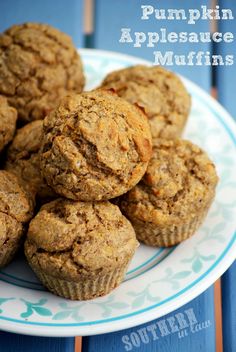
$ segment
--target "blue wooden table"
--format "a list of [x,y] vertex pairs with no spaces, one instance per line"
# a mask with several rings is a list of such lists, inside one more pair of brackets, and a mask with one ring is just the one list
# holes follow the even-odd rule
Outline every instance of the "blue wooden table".
[[[210,288],[195,299],[175,312],[150,323],[124,331],[92,337],[84,337],[81,344],[81,338],[42,338],[10,334],[5,332],[0,332],[0,352],[31,351],[70,352],[74,351],[93,352],[127,351],[196,352],[200,351],[213,352],[236,352],[236,262],[223,276],[220,282]],[[0,0],[0,31],[4,30],[11,25],[28,21],[35,21],[48,23],[66,32],[73,37],[74,43],[79,47],[91,47],[122,52],[153,60],[153,48],[137,48],[119,43],[121,27],[127,27],[139,31],[154,31],[164,26],[171,31],[189,31],[191,27],[182,21],[157,21],[153,19],[145,22],[140,20],[140,6],[144,3],[140,0],[69,0],[43,0],[39,1],[27,0]],[[213,71],[211,66],[191,67],[181,66],[171,67],[176,71],[188,77],[209,92],[212,92],[213,84],[219,100],[233,116],[236,116],[235,90],[236,72],[235,65],[230,67],[216,66]],[[146,336],[147,327],[151,331],[152,324],[157,323],[183,312],[188,309],[192,309],[200,326],[205,323],[206,328],[200,330],[196,333],[190,332],[186,336],[182,336],[177,333],[165,334],[158,339],[153,335]],[[180,8],[188,10],[190,8],[198,8],[202,5],[210,6],[211,0],[196,1],[192,0],[150,0],[147,4],[162,8]],[[192,30],[196,32],[209,31],[213,26],[223,32],[235,32],[236,26],[235,21],[219,21],[213,24],[209,21],[197,21]],[[234,43],[225,45],[219,43],[216,47],[208,43],[204,44],[198,44],[190,50],[200,50],[225,55],[233,52],[236,56],[236,48]],[[176,54],[189,52],[188,44],[180,46],[174,42],[173,44],[159,44],[158,50],[173,50]],[[231,8],[236,13],[236,3],[232,0],[219,0],[219,5],[225,8]],[[84,14],[86,14],[86,27],[84,31]]]

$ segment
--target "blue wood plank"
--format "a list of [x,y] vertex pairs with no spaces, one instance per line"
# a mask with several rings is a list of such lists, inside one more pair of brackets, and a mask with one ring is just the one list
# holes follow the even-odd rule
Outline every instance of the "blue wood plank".
[[0,332],[0,351],[3,352],[62,352],[74,352],[74,338],[50,338],[38,337],[26,336],[8,333]]
[[223,275],[222,280],[222,301],[223,323],[223,338],[224,352],[231,352],[236,351],[236,261],[227,272]]
[[5,1],[0,1],[0,32],[1,32],[12,25],[30,21],[46,23],[52,25],[70,35],[73,39],[76,46],[83,46],[84,41],[83,38],[83,31],[82,27],[83,23],[83,0],[70,0],[69,2],[66,0],[42,0],[38,1],[26,0],[9,0]]
[[[219,98],[219,101],[225,106],[235,119],[236,119],[235,91],[236,73],[235,62],[233,66],[217,66],[217,86]],[[234,61],[236,61],[236,46],[235,41],[231,43],[219,43],[218,48],[218,54],[224,55],[234,55]],[[219,22],[219,32],[231,32],[234,34],[234,38],[236,38],[236,19],[232,20],[223,20]],[[236,2],[231,0],[220,0],[219,5],[223,8],[230,9],[233,11],[233,15],[236,16]]]
[[[152,322],[130,329],[114,333],[97,336],[83,338],[83,352],[112,352],[129,351],[152,352],[158,351],[165,352],[200,352],[204,351],[211,352],[215,352],[215,335],[214,312],[214,291],[212,287],[192,301],[178,310]],[[178,321],[177,317],[183,317],[188,325],[192,320],[192,332],[190,327],[185,327]],[[191,318],[188,318],[187,311]],[[186,330],[186,336],[183,334]],[[178,329],[180,331],[174,331]],[[175,314],[180,314],[179,316]]]
[[[132,38],[135,31],[142,32],[160,32],[160,28],[166,28],[168,32],[205,32],[210,30],[210,22],[205,20],[200,20],[193,24],[189,24],[185,21],[179,20],[155,20],[154,15],[148,20],[141,20],[142,13],[141,8],[142,2],[139,0],[126,1],[128,0],[96,0],[94,37],[93,40],[95,48],[117,51],[138,56],[154,61],[153,51],[157,50],[163,53],[167,51],[172,51],[176,54],[187,54],[191,51],[205,51],[203,52],[211,51],[211,47],[210,43],[158,43],[158,46],[154,48],[140,47],[142,48],[134,48],[132,43],[118,43],[121,36],[121,28],[131,28]],[[211,87],[211,66],[174,66],[169,66],[166,68],[172,69],[184,75],[194,81],[207,90]],[[210,6],[210,0],[197,1],[193,0],[183,0],[179,1],[169,0],[150,0],[144,4],[151,5],[159,9],[178,8],[186,10],[187,14],[189,9],[200,9],[201,4]]]

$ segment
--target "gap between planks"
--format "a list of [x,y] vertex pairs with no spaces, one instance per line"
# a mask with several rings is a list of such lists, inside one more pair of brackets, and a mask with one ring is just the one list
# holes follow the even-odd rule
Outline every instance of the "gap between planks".
[[215,282],[214,287],[214,297],[215,317],[215,328],[216,348],[216,352],[223,352],[223,343],[222,324],[222,306],[221,283],[221,279],[219,279]]
[[84,20],[83,27],[85,36],[86,35],[90,35],[93,33],[94,21],[94,13],[95,7],[94,0],[84,0]]
[[[222,295],[221,284],[221,280],[220,278],[215,282],[214,287],[214,295],[215,325],[215,336],[216,348],[216,352],[223,352],[223,340],[222,319]],[[217,89],[213,87],[211,93],[211,94],[217,101]]]
[[75,347],[74,352],[82,352],[82,337],[75,337]]

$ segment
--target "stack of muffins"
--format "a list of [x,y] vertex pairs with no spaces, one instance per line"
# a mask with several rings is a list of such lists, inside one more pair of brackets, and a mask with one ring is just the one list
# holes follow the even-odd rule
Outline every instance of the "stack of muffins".
[[7,265],[12,259],[23,241],[27,260],[41,282],[53,293],[70,299],[83,300],[105,295],[120,284],[138,245],[138,240],[150,246],[172,246],[191,236],[201,224],[213,200],[218,179],[214,165],[200,148],[188,141],[180,139],[190,111],[191,100],[180,79],[174,74],[160,67],[134,66],[109,74],[98,89],[82,93],[85,81],[80,58],[69,37],[48,25],[28,23],[12,27],[0,36],[0,151],[6,156],[0,176],[0,267]]

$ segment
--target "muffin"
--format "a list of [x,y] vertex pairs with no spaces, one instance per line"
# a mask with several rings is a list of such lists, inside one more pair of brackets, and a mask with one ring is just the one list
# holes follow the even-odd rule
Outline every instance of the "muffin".
[[25,254],[30,265],[42,283],[52,292],[60,296],[74,300],[87,300],[107,294],[122,282],[125,272],[138,244],[134,231],[130,223],[121,213],[118,207],[108,202],[76,202],[64,199],[58,199],[44,205],[30,224],[25,245]]
[[13,138],[15,132],[16,126],[17,115],[17,111],[13,108],[9,106],[6,98],[2,96],[0,96],[0,153],[4,148]]
[[153,155],[146,172],[140,183],[118,201],[123,213],[126,215],[133,225],[138,239],[146,244],[153,246],[162,246],[166,247],[175,245],[193,235],[203,221],[213,200],[218,179],[214,165],[200,148],[188,141],[178,140],[159,140],[159,145],[155,146],[153,150]]
[[8,150],[6,164],[5,169],[13,173],[17,176],[19,181],[27,191],[33,195],[33,197],[37,196],[37,198],[43,201],[49,199],[57,197],[52,190],[45,182],[42,177],[40,172],[39,161],[39,151],[41,146],[41,142],[43,134],[43,120],[38,120],[30,123],[18,130],[14,139]]
[[102,84],[102,88],[112,88],[121,97],[132,103],[142,107],[148,118],[150,123],[152,136],[154,145],[156,143],[156,139],[161,138],[172,139],[181,135],[187,119],[190,109],[191,102],[190,97],[179,77],[173,73],[159,66],[150,67],[141,65],[139,65],[112,72],[106,76]]
[[139,182],[146,170],[151,154],[151,136],[149,124],[141,110],[110,92],[99,90],[66,97],[61,102],[59,106],[44,119],[44,136],[40,159],[41,171],[47,182],[58,194],[70,199],[87,201],[106,200],[123,194]]
[[4,33],[0,35],[0,94],[5,95],[11,105],[17,109],[20,121],[29,122],[34,120],[43,119],[47,113],[55,107],[60,99],[69,92],[81,92],[84,85],[84,78],[81,61],[80,57],[70,38],[65,34],[54,28],[44,24],[32,23],[25,23],[25,24],[13,26]]
[[33,214],[33,203],[25,192],[23,188],[19,185],[16,177],[10,173],[6,171],[1,170],[0,173],[0,268],[6,265],[11,261],[15,254],[21,243],[22,237],[24,233],[26,223],[30,220]]

